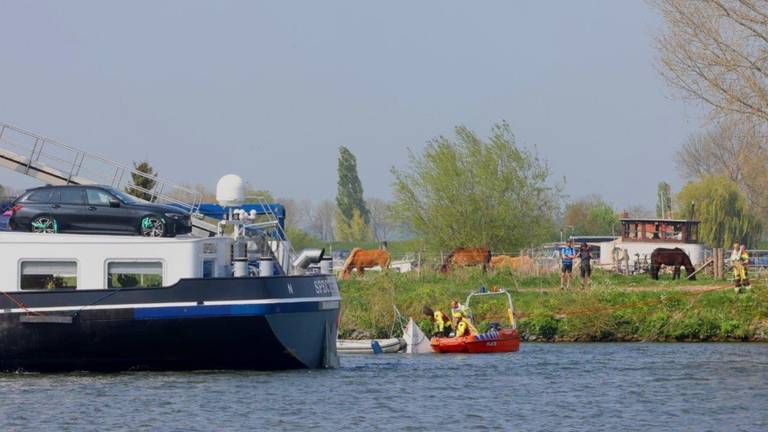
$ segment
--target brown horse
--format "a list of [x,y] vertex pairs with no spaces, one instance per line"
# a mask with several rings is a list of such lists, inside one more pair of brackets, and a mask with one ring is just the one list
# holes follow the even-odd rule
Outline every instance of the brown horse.
[[499,270],[507,268],[513,272],[529,273],[533,272],[534,266],[534,261],[530,257],[525,255],[516,257],[505,255],[499,255],[491,257],[491,267],[495,270]]
[[341,275],[342,279],[348,279],[353,268],[356,269],[360,275],[364,274],[364,269],[379,266],[384,270],[389,268],[390,262],[390,255],[388,251],[379,249],[366,250],[359,248],[354,248],[350,253],[344,264],[342,273]]
[[440,271],[444,273],[450,272],[453,266],[467,266],[482,265],[483,272],[485,272],[491,260],[491,251],[487,248],[456,248],[446,257],[441,267]]
[[691,276],[695,269],[688,255],[682,249],[678,248],[671,249],[667,248],[656,248],[651,255],[651,275],[652,279],[659,280],[659,272],[662,265],[673,266],[673,279],[680,279],[680,267],[685,266],[687,274],[690,280],[695,280],[695,276]]

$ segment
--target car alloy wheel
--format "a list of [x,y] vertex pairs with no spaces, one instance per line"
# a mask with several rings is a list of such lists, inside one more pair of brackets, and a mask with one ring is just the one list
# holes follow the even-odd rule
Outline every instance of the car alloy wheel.
[[31,231],[37,233],[58,233],[58,227],[55,219],[49,216],[39,216],[32,220],[31,225]]
[[165,233],[165,223],[163,219],[159,217],[155,216],[148,216],[143,218],[141,222],[141,235],[149,237],[162,237]]

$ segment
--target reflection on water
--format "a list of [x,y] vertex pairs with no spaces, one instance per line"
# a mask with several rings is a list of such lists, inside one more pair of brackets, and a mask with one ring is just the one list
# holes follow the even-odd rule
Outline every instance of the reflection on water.
[[477,430],[681,430],[768,431],[768,344],[524,344],[519,353],[483,355],[418,355],[344,356],[341,369],[320,371],[155,373],[36,375],[0,374],[0,430],[259,430],[268,429],[291,430],[461,430],[468,427]]

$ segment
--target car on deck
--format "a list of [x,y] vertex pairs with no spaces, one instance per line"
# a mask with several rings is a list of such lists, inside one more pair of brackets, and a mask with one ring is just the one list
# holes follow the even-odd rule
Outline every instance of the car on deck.
[[13,202],[10,212],[9,225],[12,230],[45,233],[140,235],[152,237],[170,237],[190,233],[192,229],[190,215],[175,207],[145,202],[109,186],[93,185],[77,185],[53,186],[49,185],[28,190]]

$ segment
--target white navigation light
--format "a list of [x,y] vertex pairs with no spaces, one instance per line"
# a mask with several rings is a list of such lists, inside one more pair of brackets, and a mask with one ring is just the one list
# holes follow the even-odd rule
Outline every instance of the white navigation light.
[[224,175],[217,183],[216,190],[216,199],[220,206],[225,207],[233,207],[242,204],[245,200],[245,185],[242,178],[233,174]]

